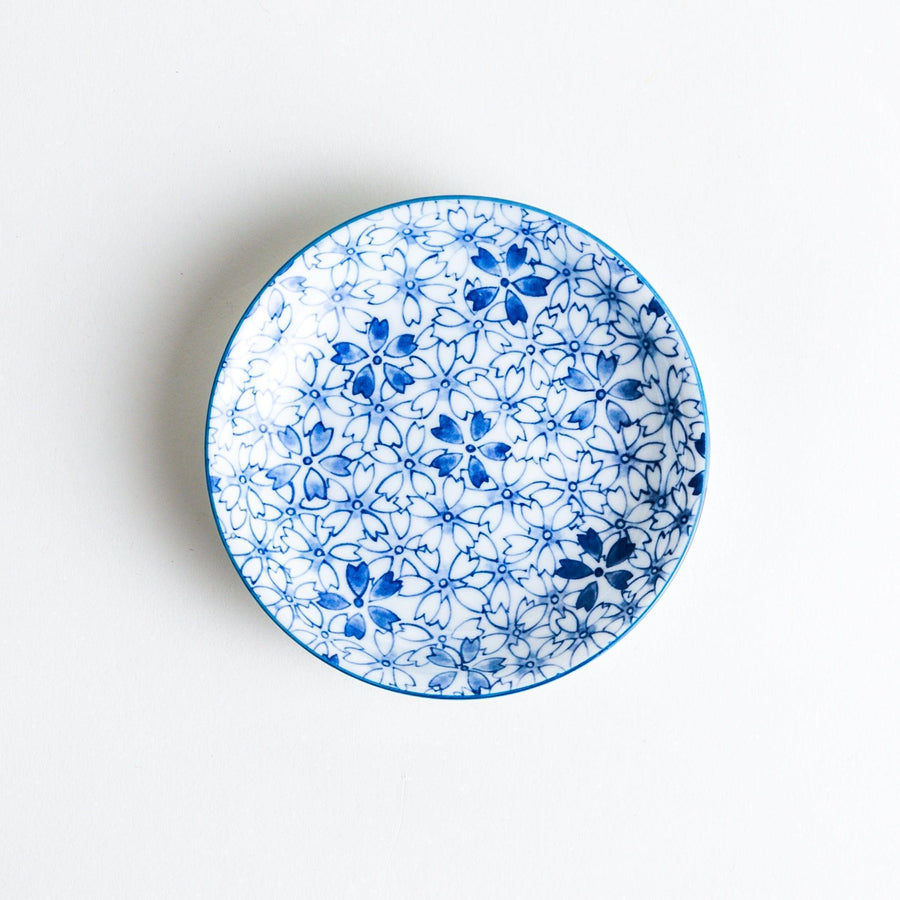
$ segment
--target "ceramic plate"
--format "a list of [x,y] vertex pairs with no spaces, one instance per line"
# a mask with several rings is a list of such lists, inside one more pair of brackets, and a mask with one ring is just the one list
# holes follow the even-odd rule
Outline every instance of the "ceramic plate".
[[460,698],[502,694],[545,683],[597,656],[631,628],[658,598],[686,551],[703,500],[707,426],[701,382],[684,337],[657,294],[634,268],[599,239],[559,217],[518,202],[454,195],[402,202],[355,218],[315,240],[275,274],[249,307],[228,344],[213,388],[207,430],[208,481],[213,511],[226,548],[243,580],[267,613],[296,641],[328,663],[370,683],[414,694]]

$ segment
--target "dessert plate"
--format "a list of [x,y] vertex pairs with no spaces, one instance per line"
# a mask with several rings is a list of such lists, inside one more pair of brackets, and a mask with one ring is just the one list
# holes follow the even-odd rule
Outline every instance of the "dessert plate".
[[557,216],[521,203],[470,196],[443,196],[402,202],[361,215],[315,240],[278,271],[247,309],[225,351],[212,393],[207,425],[207,473],[213,513],[228,552],[245,583],[267,613],[295,640],[331,665],[368,682],[412,694],[462,698],[510,693],[549,681],[599,655],[632,627],[661,594],[687,549],[703,500],[708,428],[699,375],[683,335],[657,294],[627,262],[596,237]]

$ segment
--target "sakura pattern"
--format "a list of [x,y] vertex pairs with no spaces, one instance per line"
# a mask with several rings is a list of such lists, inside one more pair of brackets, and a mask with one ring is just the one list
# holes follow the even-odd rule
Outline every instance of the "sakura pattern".
[[665,586],[686,550],[703,499],[707,427],[702,391],[689,349],[670,314],[648,284],[606,245],[568,222],[522,204],[473,197],[443,197],[405,202],[366,214],[317,239],[279,271],[253,302],[231,338],[214,385],[207,434],[208,482],[215,517],[230,556],[251,592],[284,630],[323,660],[364,680],[406,692],[451,697],[483,696],[524,689],[565,673],[605,650],[643,615]]

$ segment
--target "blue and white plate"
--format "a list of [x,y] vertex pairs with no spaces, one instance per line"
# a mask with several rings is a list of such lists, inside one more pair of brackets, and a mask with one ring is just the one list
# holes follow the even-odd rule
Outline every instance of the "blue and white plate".
[[689,347],[670,313],[641,275],[603,242],[558,216],[517,202],[451,195],[403,202],[364,214],[319,237],[276,273],[248,308],[228,345],[214,387],[207,422],[208,481],[214,514],[228,552],[249,589],[269,615],[295,640],[328,663],[367,682],[409,693],[458,698],[503,694],[547,682],[599,655],[634,625],[661,594],[687,549],[703,500],[707,429],[703,392]]

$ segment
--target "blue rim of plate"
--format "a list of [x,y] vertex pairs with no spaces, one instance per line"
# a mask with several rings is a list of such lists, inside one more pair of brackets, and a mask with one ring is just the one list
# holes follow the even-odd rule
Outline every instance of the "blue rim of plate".
[[[334,669],[360,682],[392,693],[426,699],[449,700],[478,700],[519,694],[555,682],[592,662],[616,645],[639,624],[658,602],[679,570],[695,536],[705,503],[709,482],[711,455],[708,403],[696,359],[681,327],[663,299],[638,268],[606,242],[587,229],[558,214],[524,202],[485,195],[461,194],[428,195],[401,200],[370,209],[340,222],[311,240],[289,258],[260,288],[234,327],[218,362],[208,400],[204,433],[204,463],[207,494],[215,526],[230,561],[247,590],[271,621],[290,638],[312,656]],[[564,670],[539,681],[501,691],[457,695],[409,690],[371,680],[320,655],[282,624],[255,593],[230,550],[216,510],[210,473],[209,434],[219,373],[229,356],[237,335],[263,295],[279,274],[285,271],[309,249],[341,229],[368,217],[394,208],[433,201],[447,201],[461,200],[508,205],[549,217],[584,234],[628,267],[653,294],[680,339],[683,350],[691,364],[698,388],[705,434],[703,480],[690,531],[672,570],[640,615],[597,652]]]

